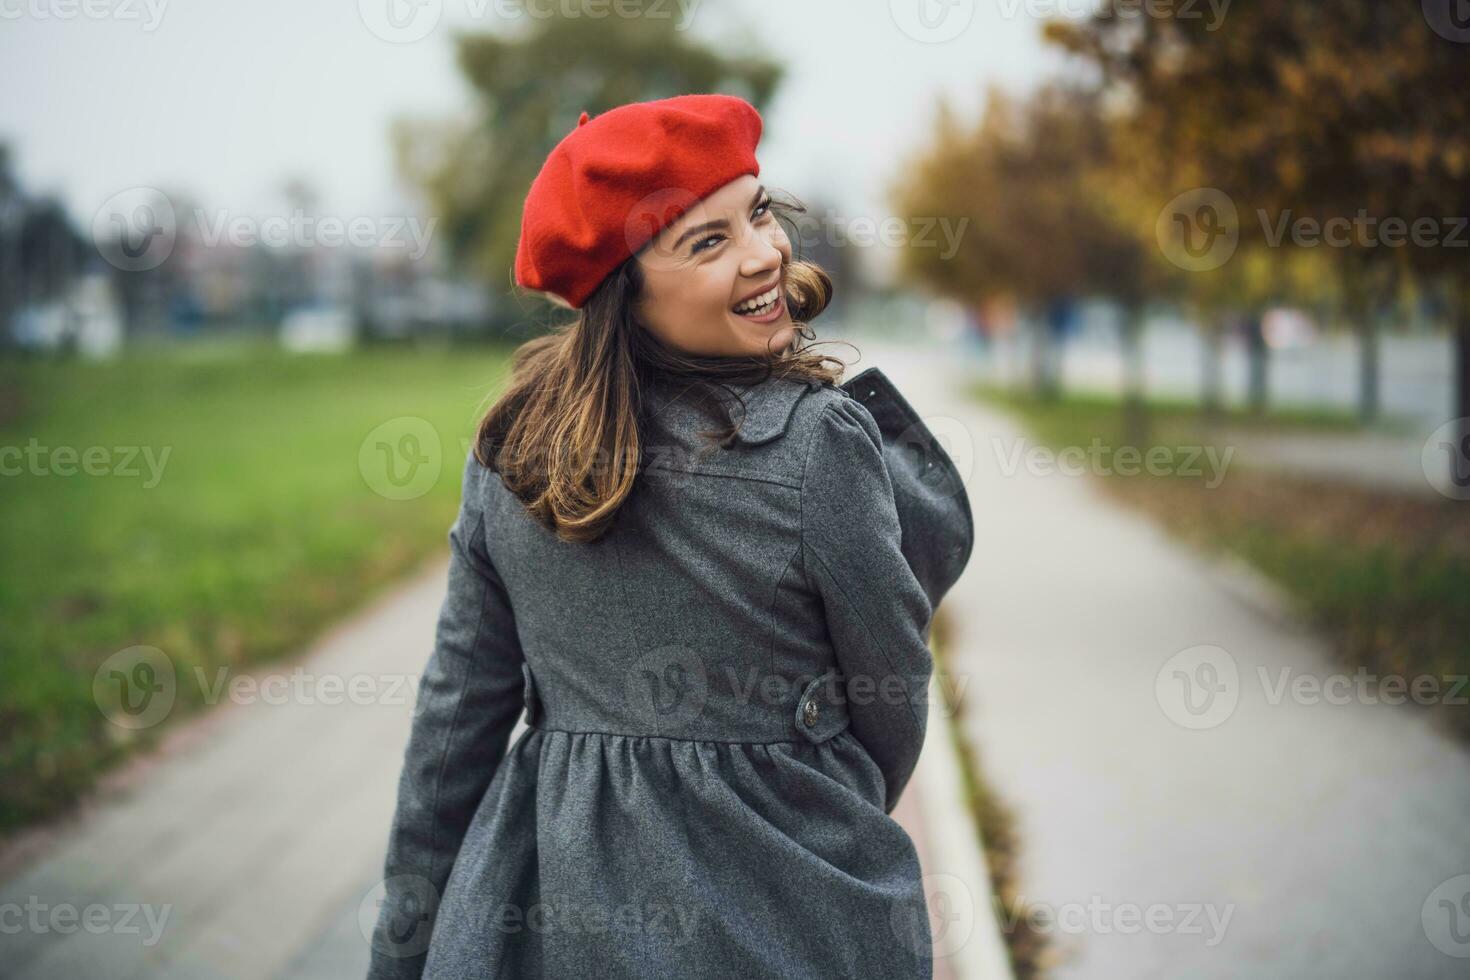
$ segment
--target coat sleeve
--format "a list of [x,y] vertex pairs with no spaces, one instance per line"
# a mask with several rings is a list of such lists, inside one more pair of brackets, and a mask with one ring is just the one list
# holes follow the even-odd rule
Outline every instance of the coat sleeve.
[[470,456],[466,462],[460,511],[449,533],[450,555],[447,592],[438,616],[433,647],[418,688],[409,739],[404,756],[384,870],[385,893],[373,932],[368,980],[418,978],[422,973],[440,899],[469,824],[505,754],[509,737],[523,709],[523,656],[507,591],[487,553],[484,480],[499,478]]
[[861,403],[849,397],[824,408],[808,449],[802,485],[802,561],[809,581],[821,597],[838,666],[843,675],[852,731],[880,768],[886,780],[885,812],[892,812],[915,767],[925,737],[929,681],[934,664],[927,640],[933,607],[902,551],[902,532],[890,478],[882,453],[882,439],[877,422]]

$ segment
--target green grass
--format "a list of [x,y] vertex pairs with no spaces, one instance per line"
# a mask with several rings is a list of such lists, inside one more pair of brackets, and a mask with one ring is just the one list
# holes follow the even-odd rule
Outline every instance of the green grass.
[[[1332,644],[1342,662],[1350,668],[1363,667],[1376,676],[1433,677],[1440,693],[1438,715],[1458,734],[1470,740],[1470,688],[1457,688],[1458,678],[1470,673],[1470,507],[1449,499],[1415,497],[1252,468],[1236,461],[1213,487],[1206,479],[1141,474],[1133,476],[1102,475],[1098,482],[1114,499],[1153,515],[1174,532],[1204,548],[1238,555],[1280,585]],[[1124,429],[1122,411],[1116,400],[1064,397],[1049,403],[978,387],[976,394],[1016,414],[1035,437],[1054,449],[1088,445],[1094,435],[1120,445]],[[1215,445],[1212,428],[1199,423],[1195,409],[1164,406],[1151,416],[1149,445]],[[1324,419],[1289,414],[1257,421],[1280,430],[1321,431]]]
[[[1150,395],[1145,399],[1152,441],[1177,445],[1184,441],[1197,441],[1202,434],[1221,429],[1264,433],[1285,431],[1333,433],[1360,431],[1365,427],[1354,413],[1338,409],[1293,406],[1273,407],[1260,414],[1241,406],[1223,407],[1214,419],[1206,419],[1198,402]],[[1113,393],[1067,392],[1054,399],[1041,399],[1028,390],[983,383],[973,386],[976,397],[1024,416],[1037,437],[1053,445],[1085,445],[1094,434],[1119,445],[1125,436],[1120,397]],[[1379,421],[1381,428],[1392,429],[1401,423],[1396,418]]]
[[[340,357],[291,357],[268,349],[156,352],[105,363],[0,361],[0,447],[44,447],[37,475],[29,458],[0,457],[14,475],[0,475],[5,512],[0,530],[0,834],[66,808],[107,767],[204,703],[193,668],[246,667],[294,652],[314,634],[443,547],[458,502],[461,467],[479,407],[508,369],[507,349],[422,353],[371,351]],[[171,659],[179,680],[177,702],[164,724],[135,731],[110,723],[92,695],[93,675],[110,654],[139,644],[158,647]],[[392,500],[374,491],[359,464],[359,450],[377,425],[408,415],[428,420],[441,442],[439,475],[420,497]],[[93,476],[50,455],[58,446],[93,452]],[[132,446],[138,476],[94,471],[121,469]],[[152,452],[154,474],[142,451]]]

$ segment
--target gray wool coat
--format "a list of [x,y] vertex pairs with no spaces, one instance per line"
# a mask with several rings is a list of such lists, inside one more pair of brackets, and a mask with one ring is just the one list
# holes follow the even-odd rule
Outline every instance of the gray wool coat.
[[[974,531],[969,502],[954,463],[882,372],[872,367],[840,387],[783,379],[737,388],[740,435],[731,447],[707,447],[696,432],[713,424],[670,389],[651,391],[643,468],[610,533],[592,544],[567,544],[529,518],[495,473],[466,460],[461,510],[452,529],[448,591],[419,691],[385,863],[385,892],[372,937],[370,980],[524,978],[882,978],[931,978],[931,940],[915,845],[891,815],[925,739],[931,612],[968,562]],[[524,710],[528,727],[508,749],[509,735]]]

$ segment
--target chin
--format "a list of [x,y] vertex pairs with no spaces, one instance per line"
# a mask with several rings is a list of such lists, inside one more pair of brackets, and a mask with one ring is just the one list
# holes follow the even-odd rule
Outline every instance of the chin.
[[788,319],[768,336],[766,343],[769,350],[773,353],[777,353],[787,350],[795,340],[796,336],[795,325]]
[[733,339],[736,345],[748,353],[762,353],[768,346],[774,351],[779,351],[789,347],[795,338],[795,324],[788,314],[783,314],[779,319],[768,324],[753,323],[736,318],[736,328]]
[[758,336],[745,335],[736,344],[742,356],[764,356],[768,352],[773,355],[788,349],[795,339],[794,325],[789,321],[777,325]]

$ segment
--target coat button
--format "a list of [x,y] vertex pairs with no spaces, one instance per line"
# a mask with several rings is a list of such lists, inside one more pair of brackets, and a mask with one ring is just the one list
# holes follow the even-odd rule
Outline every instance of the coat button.
[[809,698],[805,703],[803,711],[803,721],[808,728],[815,727],[818,717],[818,704],[815,698]]

